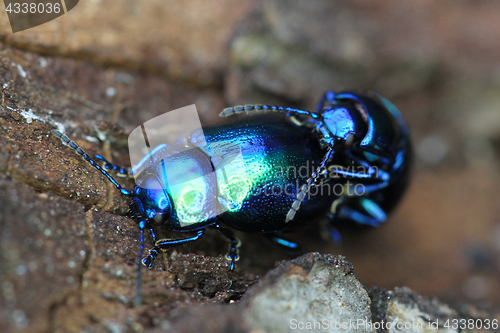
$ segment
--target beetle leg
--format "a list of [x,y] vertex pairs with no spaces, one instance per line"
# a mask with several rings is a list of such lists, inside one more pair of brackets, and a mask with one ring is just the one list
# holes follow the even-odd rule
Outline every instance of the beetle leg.
[[102,167],[109,172],[110,171],[111,171],[115,172],[116,176],[122,178],[133,178],[130,168],[126,168],[118,166],[110,162],[103,157],[103,156],[96,154],[94,157],[95,159],[103,161],[103,165]]
[[363,167],[367,170],[369,175],[370,174],[384,181],[388,181],[390,177],[388,173],[375,166],[375,167],[370,165],[369,163],[358,158],[353,154],[351,152],[349,149],[346,149],[345,153],[347,157],[359,165]]
[[336,219],[348,219],[356,222],[360,224],[377,227],[386,220],[387,216],[383,209],[376,203],[372,200],[364,197],[353,197],[341,196],[332,203],[330,215],[328,217],[329,219],[325,227],[327,232],[330,236],[334,243],[340,245],[342,242],[342,237],[339,231],[334,225],[336,223]]
[[354,197],[352,198],[347,198],[340,203],[338,203],[334,208],[332,204],[332,214],[330,215],[330,219],[337,218],[350,219],[360,224],[377,227],[385,221],[387,217],[386,213],[379,205],[369,198],[361,197]]
[[154,261],[159,255],[159,250],[164,250],[173,247],[181,245],[198,240],[205,235],[205,231],[206,230],[202,229],[197,231],[195,236],[190,237],[186,238],[172,239],[161,239],[156,241],[154,247],[150,250],[150,254],[146,258],[142,259],[142,263],[147,267],[151,267]]
[[302,254],[302,252],[298,243],[294,242],[291,241],[283,237],[277,233],[270,233],[272,234],[268,234],[265,236],[273,242],[285,248],[287,254],[291,256],[292,258],[296,258]]
[[[339,165],[332,165],[328,167],[328,170],[331,178],[339,178],[331,175],[341,175],[344,177],[349,177],[354,178],[359,180],[359,184],[363,185],[363,193],[367,193],[379,190],[384,188],[388,186],[390,178],[388,173],[384,171],[377,168],[371,167],[368,168],[367,172],[361,172],[351,171],[343,166]],[[351,184],[352,187],[358,184]]]
[[[371,173],[353,172],[342,166],[338,165],[333,165],[328,168],[329,173],[331,178],[337,178],[330,175],[333,173],[347,177],[355,178],[359,180],[357,183],[353,183],[347,182],[344,193],[352,193],[346,196],[360,196],[364,194],[376,191],[384,188],[388,186],[389,184],[388,174],[384,172],[381,176],[378,171]],[[355,193],[357,192],[356,187],[360,185],[362,188],[362,194],[360,195]],[[368,182],[372,182],[371,184]]]
[[153,228],[151,227],[149,227],[150,234],[152,238],[154,243],[156,243],[157,239],[156,234]]
[[306,184],[302,185],[291,208],[287,214],[285,221],[286,222],[293,220],[297,211],[298,211],[303,200],[304,200],[312,185],[317,183],[324,175],[324,171],[329,160],[333,157],[334,153],[333,146],[329,146],[326,154],[324,158],[318,167],[313,173],[307,180]]
[[339,197],[333,201],[330,209],[330,213],[327,220],[326,218],[321,225],[321,233],[324,239],[331,238],[335,244],[340,245],[342,242],[342,237],[340,233],[337,228],[333,226],[336,215],[339,205],[345,202],[347,197],[343,195]]
[[216,229],[227,238],[230,240],[230,245],[228,253],[226,256],[227,260],[231,261],[230,268],[231,272],[235,267],[235,262],[239,260],[239,250],[238,250],[241,245],[241,242],[235,237],[234,236],[232,231],[228,229],[222,227],[218,224],[211,226]]

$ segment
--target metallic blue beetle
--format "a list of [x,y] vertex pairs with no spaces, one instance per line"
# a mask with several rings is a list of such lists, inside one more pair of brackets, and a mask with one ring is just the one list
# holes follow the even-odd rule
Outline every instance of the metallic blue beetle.
[[[408,127],[401,113],[390,101],[376,93],[342,92],[337,94],[329,90],[321,97],[315,112],[279,107],[272,107],[257,104],[226,108],[220,115],[224,117],[243,112],[268,111],[286,112],[291,121],[301,127],[310,128],[317,136],[320,145],[326,152],[318,168],[301,188],[285,218],[286,223],[293,220],[296,214],[303,209],[302,204],[304,199],[313,186],[326,178],[350,178],[357,181],[353,183],[342,182],[346,187],[342,195],[337,195],[331,206],[329,218],[332,223],[341,218],[349,219],[362,225],[377,226],[386,220],[387,215],[399,201],[408,183],[412,154]],[[357,185],[362,185],[362,194],[352,189]],[[333,239],[338,240],[335,228],[330,229]]]
[[[227,257],[231,262],[230,269],[234,269],[238,256],[239,242],[228,227],[242,231],[266,234],[270,239],[293,252],[298,250],[298,245],[282,237],[281,233],[303,222],[320,216],[329,210],[330,231],[334,240],[339,237],[333,225],[338,219],[348,219],[364,225],[377,226],[386,220],[386,215],[398,202],[408,182],[411,153],[408,128],[404,119],[395,106],[386,99],[375,93],[344,92],[337,94],[330,91],[323,95],[315,112],[257,104],[225,108],[220,116],[225,117],[244,112],[274,111],[286,113],[289,121],[277,120],[264,115],[225,125],[203,129],[206,146],[196,146],[183,154],[171,155],[165,147],[157,147],[152,155],[145,157],[140,163],[140,170],[135,169],[136,185],[132,191],[122,188],[106,171],[65,135],[57,131],[53,132],[102,173],[123,195],[131,197],[130,210],[141,231],[140,261],[149,268],[162,250],[197,240],[203,236],[207,227],[217,229],[231,241]],[[167,175],[181,178],[193,172],[199,181],[194,188],[181,188],[180,202],[166,183]],[[241,170],[233,168],[229,181],[222,182],[221,163],[236,146],[242,158]],[[165,224],[170,230],[195,232],[193,236],[176,239],[157,239],[153,227]],[[149,255],[142,259],[145,229],[149,230],[155,244]],[[104,161],[104,168],[118,170],[119,175],[125,174],[124,169],[114,166],[97,154],[96,159]],[[140,300],[140,267],[138,268],[137,301]],[[205,214],[221,208],[221,214]],[[196,133],[190,139],[196,142]],[[305,174],[299,172],[305,167]],[[332,191],[333,187],[342,191]]]

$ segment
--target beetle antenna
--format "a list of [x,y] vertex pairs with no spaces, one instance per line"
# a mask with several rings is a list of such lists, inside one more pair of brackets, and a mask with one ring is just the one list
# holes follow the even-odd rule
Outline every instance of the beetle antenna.
[[67,136],[61,132],[57,130],[53,130],[52,133],[59,138],[62,142],[67,144],[72,148],[88,162],[104,175],[123,195],[128,196],[132,196],[132,192],[124,188],[116,182],[114,178],[108,173],[88,155],[80,146],[73,141]]
[[142,220],[144,221],[139,222],[140,232],[140,248],[139,252],[137,268],[136,283],[135,290],[136,288],[136,294],[134,300],[134,307],[137,307],[141,305],[142,301],[141,297],[142,275],[142,260],[144,249],[144,232],[146,224],[146,221]]
[[285,222],[286,223],[290,222],[294,218],[296,213],[300,208],[301,203],[305,198],[310,189],[313,184],[316,184],[322,175],[324,170],[326,170],[326,165],[329,160],[333,158],[334,152],[333,146],[330,145],[325,156],[322,161],[318,167],[308,179],[306,183],[302,185],[299,192],[296,197],[295,201],[293,203],[291,208],[287,214]]
[[287,107],[277,106],[271,106],[263,104],[248,104],[244,105],[239,105],[232,107],[225,108],[219,115],[221,117],[228,117],[234,114],[239,114],[244,112],[248,113],[253,112],[263,111],[265,112],[269,111],[278,112],[285,112],[291,115],[305,115],[315,119],[319,117],[317,113],[304,110],[296,109]]

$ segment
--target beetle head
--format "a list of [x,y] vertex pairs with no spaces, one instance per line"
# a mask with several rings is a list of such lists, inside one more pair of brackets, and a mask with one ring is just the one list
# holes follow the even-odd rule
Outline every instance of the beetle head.
[[172,205],[169,197],[166,191],[162,188],[158,179],[153,173],[146,173],[133,191],[134,196],[132,200],[131,205],[141,216],[157,224],[161,224],[168,220],[171,214]]
[[366,112],[359,103],[348,101],[339,101],[339,103],[326,105],[322,112],[323,122],[322,126],[325,128],[319,128],[326,140],[340,140],[346,147],[350,147],[352,144],[361,142],[367,132],[367,127]]

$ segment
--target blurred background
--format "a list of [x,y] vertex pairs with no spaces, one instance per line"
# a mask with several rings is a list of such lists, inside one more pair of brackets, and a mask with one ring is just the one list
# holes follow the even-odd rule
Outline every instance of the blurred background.
[[[383,226],[375,230],[346,231],[341,247],[320,239],[317,226],[307,226],[304,233],[290,237],[301,242],[305,250],[346,255],[360,281],[367,286],[407,286],[424,295],[435,296],[448,303],[466,302],[484,306],[500,303],[500,20],[500,2],[483,0],[441,1],[355,1],[216,0],[212,1],[192,0],[93,0],[81,2],[69,13],[44,25],[12,35],[5,13],[0,16],[3,94],[24,96],[28,100],[23,105],[39,115],[52,115],[75,136],[93,134],[86,130],[106,121],[126,133],[145,121],[165,112],[194,103],[206,123],[218,122],[218,113],[226,106],[249,103],[264,103],[312,109],[324,90],[370,89],[386,97],[400,109],[410,125],[415,154],[411,185],[401,203]],[[242,255],[242,268],[261,275],[273,266],[274,261],[287,259],[286,255],[264,241],[248,237]],[[251,253],[263,253],[257,265]],[[113,156],[114,160],[126,164],[127,158]],[[61,103],[66,98],[74,102]]]

